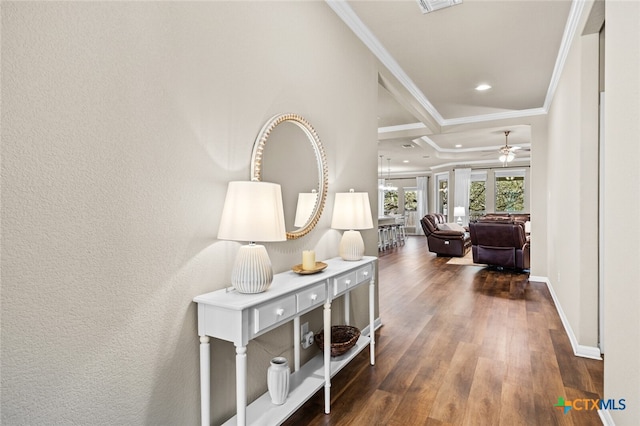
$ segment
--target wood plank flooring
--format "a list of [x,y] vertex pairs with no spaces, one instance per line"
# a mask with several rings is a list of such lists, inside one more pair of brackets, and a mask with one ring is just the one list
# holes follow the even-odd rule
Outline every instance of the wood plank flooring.
[[397,426],[420,425],[575,425],[586,426],[602,424],[596,411],[571,410],[566,414],[555,405],[560,397],[570,400],[581,398],[598,399],[603,394],[603,362],[574,356],[568,339],[545,284],[528,281],[528,274],[493,270],[476,266],[447,265],[448,258],[435,256],[427,251],[426,238],[412,235],[405,245],[380,254],[379,273],[380,316],[384,325],[377,331],[376,366],[369,366],[367,349],[332,380],[332,405],[330,415],[323,414],[324,396],[322,389],[283,424],[288,426],[313,425],[388,425]]

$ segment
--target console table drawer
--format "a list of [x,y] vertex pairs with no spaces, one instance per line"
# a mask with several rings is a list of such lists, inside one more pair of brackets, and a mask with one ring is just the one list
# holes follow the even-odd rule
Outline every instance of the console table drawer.
[[294,316],[296,313],[296,299],[295,295],[291,295],[274,302],[258,307],[254,309],[254,333],[256,334],[281,321]]
[[343,292],[356,283],[356,272],[351,273],[347,274],[334,278],[333,293],[334,296],[339,294],[339,293]]
[[356,271],[357,279],[357,283],[359,283],[370,280],[372,277],[372,273],[373,267],[370,263],[364,267],[359,269]]
[[315,286],[310,289],[301,292],[296,295],[297,299],[297,312],[301,312],[305,310],[314,306],[319,305],[325,302],[326,298],[326,284],[324,281],[323,283]]

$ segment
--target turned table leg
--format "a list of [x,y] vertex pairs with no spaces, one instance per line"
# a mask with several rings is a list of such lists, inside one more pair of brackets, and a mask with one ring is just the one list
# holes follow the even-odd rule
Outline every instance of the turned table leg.
[[208,426],[210,423],[210,346],[209,342],[210,338],[207,336],[200,336],[200,371],[201,393],[201,424],[204,426]]

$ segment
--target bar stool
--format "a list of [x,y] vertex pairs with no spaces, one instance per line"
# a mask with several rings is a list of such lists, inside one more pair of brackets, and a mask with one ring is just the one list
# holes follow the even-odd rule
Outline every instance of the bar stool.
[[404,245],[406,240],[406,227],[404,223],[397,224],[397,228],[398,240],[401,245]]
[[397,247],[398,245],[398,238],[397,225],[395,224],[390,224],[392,225],[388,225],[389,237],[389,246],[392,247]]
[[398,244],[403,245],[405,245],[404,244],[406,240],[406,232],[405,217],[398,217],[395,224],[396,226],[396,231]]
[[389,248],[390,244],[389,233],[388,227],[386,225],[382,225],[380,226],[379,227],[379,249],[383,251]]

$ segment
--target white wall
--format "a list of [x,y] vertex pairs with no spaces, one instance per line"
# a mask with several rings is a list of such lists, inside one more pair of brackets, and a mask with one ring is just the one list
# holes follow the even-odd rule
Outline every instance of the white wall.
[[610,0],[605,3],[606,10],[605,63],[605,208],[604,252],[605,346],[604,389],[606,398],[627,399],[627,408],[623,411],[610,411],[611,415],[617,426],[637,425],[640,414],[640,267],[640,210],[640,142],[640,2]]
[[[640,326],[640,288],[637,283],[640,272],[640,248],[635,242],[640,238],[640,226],[637,219],[640,215],[640,174],[638,166],[640,159],[640,119],[640,3],[612,0],[606,2],[605,45],[604,214],[604,308],[604,400],[616,400],[616,407],[621,408],[620,399],[627,401],[625,410],[609,410],[604,414],[608,421],[619,426],[636,425],[640,414]],[[597,80],[594,62],[598,35],[592,34],[577,38],[570,54],[549,115],[547,178],[548,184],[548,276],[579,343],[595,347],[597,334],[597,271],[595,267],[597,256],[596,214],[597,208],[597,145],[593,138],[597,133]],[[576,183],[579,191],[567,191],[565,186],[556,184],[565,180]]]
[[531,127],[532,145],[536,147],[531,151],[530,179],[531,183],[531,232],[532,240],[530,256],[530,274],[533,276],[548,277],[548,261],[547,256],[548,236],[547,232],[548,214],[547,208],[548,204],[547,160],[548,152],[548,136],[547,121],[546,117],[536,117]]
[[598,282],[597,258],[598,242],[597,238],[598,186],[598,33],[585,36],[576,36],[568,56],[548,117],[547,184],[547,253],[548,277],[579,345],[596,347],[598,343]]
[[[199,424],[199,365],[194,296],[227,286],[237,243],[215,240],[227,181],[248,179],[252,143],[263,123],[274,114],[291,111],[305,116],[315,127],[328,153],[330,192],[325,212],[316,230],[301,240],[267,244],[276,273],[299,262],[302,248],[314,247],[320,259],[337,255],[338,232],[329,228],[334,193],[352,188],[369,192],[375,208],[377,161],[376,130],[377,69],[372,56],[323,2],[39,2],[2,2],[2,424]],[[230,343],[213,342],[213,424],[220,423],[234,412],[234,348]],[[249,344],[251,397],[265,390],[267,361],[274,355],[292,356],[290,327],[284,327]],[[356,324],[366,323],[366,293],[354,299]],[[376,232],[364,231],[367,254],[376,254]]]

